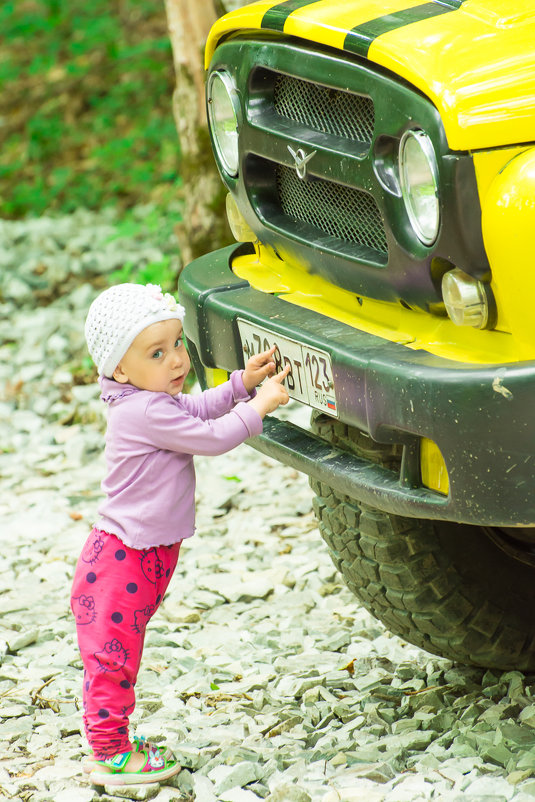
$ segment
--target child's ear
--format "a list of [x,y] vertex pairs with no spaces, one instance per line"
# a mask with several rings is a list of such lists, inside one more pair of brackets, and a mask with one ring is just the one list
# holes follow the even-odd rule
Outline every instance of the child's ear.
[[128,376],[124,371],[120,363],[115,369],[113,373],[113,377],[117,382],[122,383],[128,383]]

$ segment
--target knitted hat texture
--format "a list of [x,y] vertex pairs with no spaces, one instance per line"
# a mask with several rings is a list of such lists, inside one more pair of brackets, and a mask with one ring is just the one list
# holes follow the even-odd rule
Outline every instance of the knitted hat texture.
[[98,369],[99,374],[111,378],[115,369],[137,335],[148,326],[154,323],[171,319],[184,320],[185,310],[170,293],[163,293],[160,286],[151,284],[144,285],[125,283],[111,287],[100,294],[91,304],[85,323],[85,336],[89,352]]

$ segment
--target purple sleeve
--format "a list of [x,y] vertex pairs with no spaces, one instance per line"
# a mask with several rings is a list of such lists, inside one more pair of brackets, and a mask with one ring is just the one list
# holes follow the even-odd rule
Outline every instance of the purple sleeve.
[[218,418],[228,412],[239,402],[249,400],[255,396],[256,390],[249,394],[244,386],[242,377],[243,370],[237,370],[232,373],[228,381],[214,388],[210,388],[198,395],[181,395],[181,404],[193,415],[204,420]]
[[183,397],[177,400],[163,394],[157,394],[150,399],[145,410],[145,434],[152,445],[163,450],[207,456],[213,456],[225,453],[238,445],[249,437],[262,432],[262,419],[251,405],[240,402],[230,411],[214,419],[203,420],[190,412],[186,405],[182,405]]

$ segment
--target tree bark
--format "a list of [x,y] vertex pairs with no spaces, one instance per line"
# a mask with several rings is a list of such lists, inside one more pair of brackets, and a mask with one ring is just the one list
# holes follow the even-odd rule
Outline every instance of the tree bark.
[[186,264],[198,256],[232,241],[224,209],[225,191],[217,171],[213,157],[207,128],[204,87],[204,46],[211,26],[223,10],[218,0],[165,0],[169,33],[173,51],[176,85],[172,100],[173,111],[181,148],[181,164],[183,219],[177,230],[182,263]]

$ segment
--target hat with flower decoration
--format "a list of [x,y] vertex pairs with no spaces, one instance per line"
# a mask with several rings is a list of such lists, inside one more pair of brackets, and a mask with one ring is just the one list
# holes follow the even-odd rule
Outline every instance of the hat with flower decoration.
[[149,325],[171,319],[184,320],[185,310],[170,293],[163,293],[159,285],[149,284],[145,285],[124,283],[112,287],[101,293],[91,304],[85,323],[85,336],[89,352],[98,369],[99,374],[111,378],[115,369],[137,335]]

